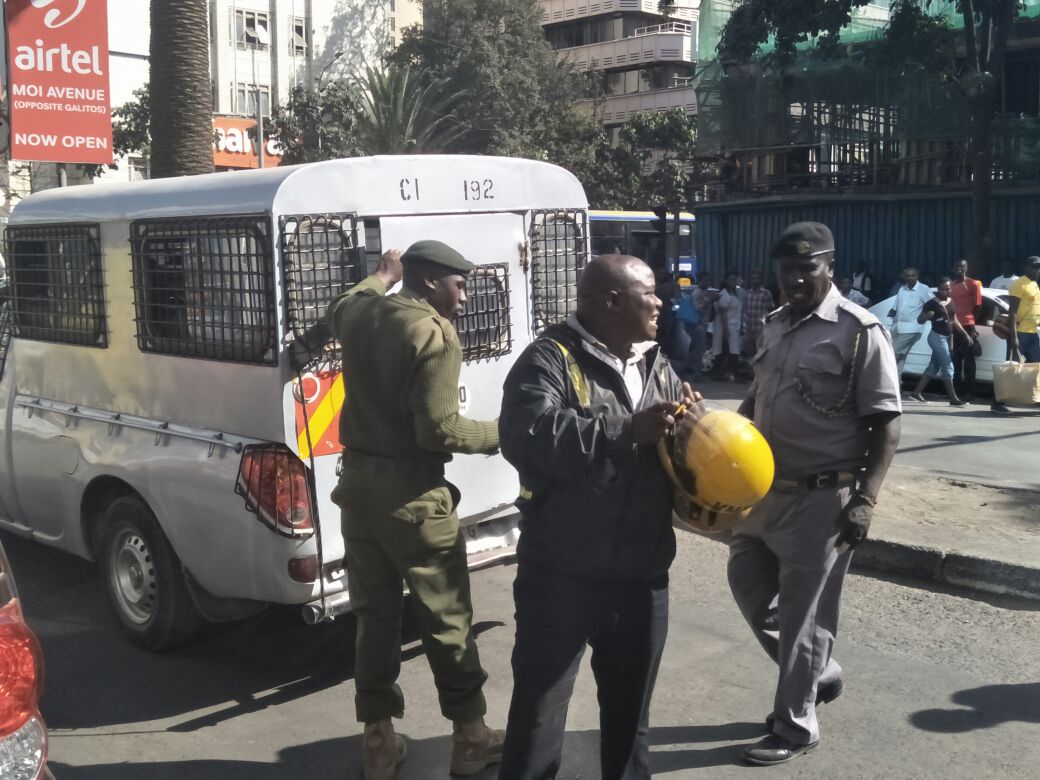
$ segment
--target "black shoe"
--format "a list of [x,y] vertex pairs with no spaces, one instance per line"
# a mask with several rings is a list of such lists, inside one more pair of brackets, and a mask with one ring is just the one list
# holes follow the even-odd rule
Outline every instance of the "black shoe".
[[949,402],[949,405],[955,407],[959,407],[963,406],[968,405],[968,401],[962,399],[958,399]]
[[997,414],[1011,414],[1011,410],[1007,406],[1002,403],[998,402],[991,403],[990,411]]
[[818,746],[819,741],[806,744],[799,744],[793,743],[776,734],[772,734],[757,743],[748,747],[743,754],[744,760],[754,765],[767,766],[785,763],[803,754],[810,752]]
[[[824,685],[818,686],[816,701],[816,706],[832,702],[842,695],[844,687],[843,679],[839,679]],[[772,732],[774,721],[775,723],[775,715],[771,713],[765,718],[765,724],[769,732]]]

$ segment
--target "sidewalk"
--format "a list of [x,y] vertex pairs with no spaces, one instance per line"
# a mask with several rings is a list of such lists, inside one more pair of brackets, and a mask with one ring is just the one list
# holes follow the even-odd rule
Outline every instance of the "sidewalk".
[[[1026,412],[1009,418],[988,414],[988,403],[973,405],[967,413],[940,403],[925,405],[905,404],[901,447],[883,488],[870,530],[870,538],[856,551],[853,564],[856,569],[901,575],[927,581],[945,583],[986,593],[1003,594],[1040,601],[1040,414]],[[708,400],[735,410],[747,385],[712,382],[698,387]]]

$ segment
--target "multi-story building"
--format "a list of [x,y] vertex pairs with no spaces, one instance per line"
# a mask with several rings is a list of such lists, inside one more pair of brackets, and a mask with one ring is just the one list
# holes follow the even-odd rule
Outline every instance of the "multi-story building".
[[699,45],[699,0],[676,0],[662,9],[658,0],[540,0],[546,37],[562,58],[573,64],[578,70],[595,74],[602,84],[601,118],[609,132],[640,111],[659,111],[681,108],[692,114],[697,113],[696,97],[692,83]]
[[[256,152],[241,130],[249,127],[259,108],[265,116],[285,99],[294,85],[317,86],[321,81],[358,72],[365,64],[377,64],[384,53],[398,42],[400,29],[421,22],[422,0],[217,0],[209,0],[209,53],[215,122],[238,130],[240,142],[214,152],[219,167],[255,167],[258,163]],[[132,100],[134,91],[148,84],[150,31],[147,4],[141,0],[108,0],[110,102],[114,109]],[[87,184],[93,181],[79,166],[42,162],[13,162],[0,167],[0,222],[4,221],[14,204],[29,192],[64,185]],[[108,181],[122,181],[148,177],[148,162],[141,155],[118,160],[116,170],[104,171],[99,178]]]

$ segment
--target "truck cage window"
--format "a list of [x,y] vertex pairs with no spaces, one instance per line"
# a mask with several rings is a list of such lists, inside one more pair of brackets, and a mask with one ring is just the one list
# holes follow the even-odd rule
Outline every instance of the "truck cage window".
[[269,222],[265,215],[142,220],[131,223],[131,240],[138,344],[142,351],[225,361],[273,365],[277,363],[273,261]]
[[577,309],[577,281],[588,260],[588,225],[586,211],[578,209],[533,210],[530,230],[532,323],[534,334],[542,333],[548,326],[564,320]]
[[10,302],[14,335],[19,338],[103,348],[107,346],[107,333],[105,324],[104,281],[101,265],[100,228],[98,224],[54,224],[46,225],[8,227],[5,237],[5,249],[10,277]]
[[357,221],[353,214],[311,214],[286,216],[280,219],[280,241],[287,324],[294,335],[300,336],[322,320],[330,303],[362,280],[365,274],[363,255],[357,240]]
[[466,289],[467,301],[464,312],[456,321],[455,325],[461,343],[464,362],[487,360],[508,354],[512,345],[511,331],[508,265],[502,263],[477,266],[468,276]]

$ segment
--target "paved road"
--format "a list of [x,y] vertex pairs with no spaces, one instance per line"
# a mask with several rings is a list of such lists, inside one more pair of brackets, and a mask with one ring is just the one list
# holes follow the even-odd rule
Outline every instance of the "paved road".
[[[868,578],[851,577],[838,652],[847,674],[847,694],[822,711],[822,748],[786,767],[760,771],[738,765],[740,745],[759,737],[761,719],[770,708],[774,672],[746,630],[724,586],[725,549],[714,543],[684,534],[673,573],[671,634],[653,708],[653,765],[656,776],[667,778],[722,778],[756,776],[828,778],[1033,778],[1040,758],[1040,658],[1037,653],[1040,619],[1037,607],[1009,601],[989,603]],[[188,649],[161,657],[137,650],[120,639],[93,568],[77,559],[4,535],[32,624],[41,635],[48,664],[44,714],[52,729],[51,757],[59,780],[330,780],[355,776],[360,731],[353,719],[349,620],[314,629],[298,624],[295,613],[277,613],[218,629]],[[511,566],[475,574],[474,585],[481,652],[491,676],[487,691],[492,723],[503,724],[510,689],[509,656],[512,644]],[[445,777],[450,745],[436,710],[430,673],[415,641],[409,642],[401,681],[411,704],[400,729],[412,738],[412,754],[400,776],[404,780]],[[586,664],[570,712],[563,779],[598,778],[595,696]]]

